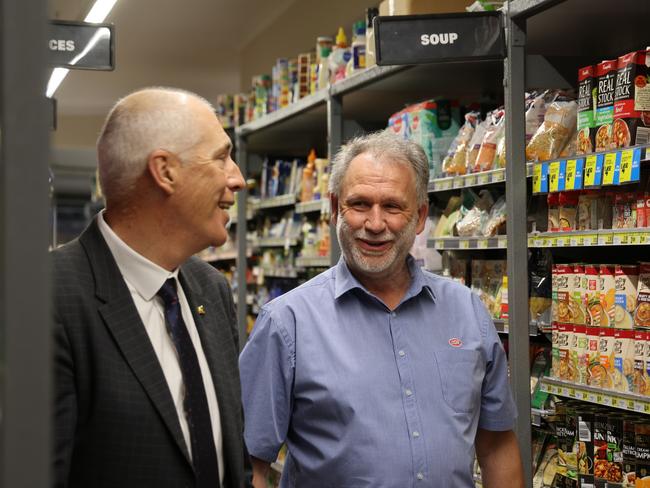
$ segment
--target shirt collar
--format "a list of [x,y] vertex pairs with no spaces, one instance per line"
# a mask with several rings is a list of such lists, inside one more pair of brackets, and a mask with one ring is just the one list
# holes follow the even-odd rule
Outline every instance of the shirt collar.
[[165,281],[169,278],[178,278],[178,268],[171,272],[164,269],[146,258],[135,251],[130,247],[109,227],[104,218],[104,210],[97,217],[99,229],[107,244],[112,254],[123,277],[141,296],[144,300],[149,301],[155,296]]
[[[335,297],[336,299],[353,289],[358,288],[369,294],[368,290],[363,286],[351,272],[342,254],[335,268]],[[411,278],[411,283],[402,301],[403,302],[421,293],[424,288],[431,300],[435,300],[435,295],[431,286],[425,280],[424,273],[413,257],[409,254],[407,257],[407,264]]]

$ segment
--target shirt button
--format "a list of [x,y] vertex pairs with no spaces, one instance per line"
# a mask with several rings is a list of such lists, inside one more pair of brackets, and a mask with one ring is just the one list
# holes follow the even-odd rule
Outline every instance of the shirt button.
[[414,438],[419,438],[420,434],[418,431],[414,431],[412,434]]
[[396,318],[396,313],[395,312],[391,312],[390,316],[394,318],[395,316]]
[[404,350],[399,350],[398,353],[400,357],[404,357],[406,354]]
[[406,396],[411,396],[413,392],[409,389],[406,389],[405,392]]
[[418,478],[416,479],[420,481],[424,479],[424,475],[421,473],[417,473],[416,477]]

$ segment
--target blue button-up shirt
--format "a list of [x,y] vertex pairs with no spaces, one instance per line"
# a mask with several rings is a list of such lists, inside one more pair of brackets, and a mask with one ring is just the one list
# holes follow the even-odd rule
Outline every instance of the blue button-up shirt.
[[515,410],[508,383],[506,356],[492,322],[481,302],[468,288],[422,270],[409,258],[411,283],[407,293],[393,311],[361,285],[350,272],[343,259],[336,266],[264,306],[240,358],[241,377],[245,420],[245,439],[250,455],[269,462],[274,461],[283,442],[289,449],[281,482],[281,488],[408,488],[473,488],[472,468],[477,428],[498,431],[509,430],[514,426]]

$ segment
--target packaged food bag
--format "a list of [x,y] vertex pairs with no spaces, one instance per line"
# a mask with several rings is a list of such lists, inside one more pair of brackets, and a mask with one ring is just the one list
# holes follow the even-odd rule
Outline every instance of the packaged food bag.
[[490,118],[490,124],[487,128],[480,146],[474,166],[473,172],[487,171],[493,169],[496,157],[497,143],[500,138],[505,135],[505,111],[501,109],[492,112]]
[[574,130],[576,125],[577,105],[575,101],[554,101],[547,109],[543,123],[531,139],[526,148],[526,157],[528,161],[543,161],[556,158],[564,147]]
[[442,166],[443,172],[448,176],[465,174],[467,171],[467,147],[471,140],[477,125],[480,120],[480,113],[472,111],[467,113],[464,117],[465,121],[451,145],[446,156],[443,161]]

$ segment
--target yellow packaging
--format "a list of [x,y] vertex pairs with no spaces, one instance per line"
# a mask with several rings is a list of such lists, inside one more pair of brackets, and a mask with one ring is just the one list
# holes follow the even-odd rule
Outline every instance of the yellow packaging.
[[586,327],[587,345],[587,351],[586,358],[588,371],[587,384],[593,386],[599,386],[601,381],[602,371],[600,371],[600,355],[599,351],[600,333],[600,329],[597,327]]
[[588,342],[585,325],[575,325],[574,329],[572,342],[576,345],[571,350],[572,360],[576,373],[575,383],[580,384],[587,384],[588,374]]
[[621,329],[633,329],[634,323],[633,315],[636,307],[636,299],[639,274],[639,267],[636,265],[617,265],[615,269],[615,286],[616,290],[614,318],[614,327]]
[[633,392],[636,394],[650,396],[650,378],[646,369],[645,360],[647,336],[647,332],[643,330],[636,330],[634,333],[634,369]]
[[634,359],[635,355],[634,336],[634,331],[625,329],[616,329],[614,333],[614,371],[613,386],[615,390],[627,393],[634,391]]
[[615,329],[607,328],[600,328],[599,349],[599,369],[594,368],[591,372],[592,376],[592,386],[608,389],[612,389],[614,384],[615,368],[615,354],[614,350],[615,338]]
[[600,286],[599,288],[600,302],[602,309],[600,324],[601,327],[609,327],[613,326],[614,320],[616,287],[615,280],[615,266],[601,264],[599,270],[599,280]]

